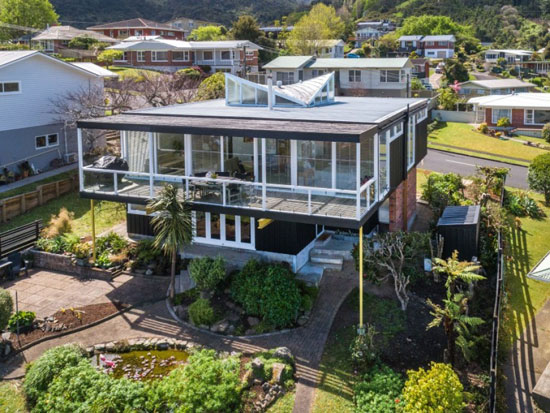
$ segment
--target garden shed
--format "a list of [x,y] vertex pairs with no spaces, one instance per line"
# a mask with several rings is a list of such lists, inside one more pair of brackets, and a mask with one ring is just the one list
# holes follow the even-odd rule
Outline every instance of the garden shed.
[[478,256],[480,221],[480,205],[472,206],[447,206],[437,224],[437,231],[444,239],[443,258],[449,258],[454,250],[458,250],[460,260],[472,260],[472,257]]

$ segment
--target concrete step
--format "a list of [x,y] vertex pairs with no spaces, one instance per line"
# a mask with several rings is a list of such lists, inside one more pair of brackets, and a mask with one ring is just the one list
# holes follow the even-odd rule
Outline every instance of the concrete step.
[[307,263],[298,271],[296,278],[303,281],[308,285],[319,286],[321,280],[324,273],[324,269],[323,266],[315,265],[317,264]]
[[310,252],[310,256],[312,255],[332,257],[342,258],[344,260],[352,259],[351,250],[347,250],[333,249],[326,247],[325,248],[321,247],[314,247]]
[[341,256],[324,254],[320,254],[316,252],[312,252],[310,255],[310,260],[312,263],[321,264],[328,264],[339,265],[343,264],[343,259]]

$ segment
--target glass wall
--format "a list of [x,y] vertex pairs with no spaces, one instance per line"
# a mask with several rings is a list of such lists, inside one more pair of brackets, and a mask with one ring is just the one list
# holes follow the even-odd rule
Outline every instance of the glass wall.
[[389,171],[389,137],[387,133],[383,133],[379,135],[379,179],[378,177],[380,191],[380,195],[385,194],[389,189],[389,177],[388,179]]
[[327,188],[332,188],[332,169],[331,165],[332,157],[331,151],[332,142],[310,141],[298,141],[297,143],[298,185]]
[[357,173],[356,166],[356,143],[338,142],[336,144],[336,188],[341,189],[352,190],[356,189],[356,177]]
[[251,224],[251,218],[247,216],[240,216],[241,243],[246,243],[250,244],[251,242],[251,231],[254,231],[254,228]]
[[185,135],[181,134],[170,134],[160,133],[157,137],[157,173],[162,174],[185,175]]
[[195,225],[196,232],[196,236],[202,238],[206,238],[207,234],[206,233],[206,213],[201,211],[197,211],[195,212],[196,216],[196,227]]
[[192,145],[192,170],[194,175],[201,174],[208,172],[216,172],[221,171],[221,142],[220,144],[221,138],[218,136],[196,135],[191,135]]
[[290,140],[266,139],[266,183],[290,185],[291,183],[291,149]]
[[232,176],[236,176],[242,179],[253,180],[254,176],[254,138],[232,137],[224,137],[224,171],[227,172]]
[[148,132],[126,131],[127,140],[126,151],[127,151],[125,159],[127,160],[129,167],[129,171],[136,172],[149,172],[149,136]]
[[374,136],[372,136],[367,138],[361,139],[360,148],[360,168],[361,180],[360,184],[362,185],[371,179],[374,175]]

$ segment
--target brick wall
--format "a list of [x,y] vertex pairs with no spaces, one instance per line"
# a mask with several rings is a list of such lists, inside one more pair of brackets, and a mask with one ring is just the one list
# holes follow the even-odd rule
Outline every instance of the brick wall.
[[[390,196],[389,201],[389,231],[399,231],[404,229],[404,219],[406,219],[408,224],[410,224],[416,213],[416,167],[410,170],[408,174],[407,180],[400,183]],[[406,214],[404,214],[404,196],[407,200],[407,209]]]
[[84,278],[95,278],[109,281],[112,280],[113,276],[111,272],[97,268],[79,266],[74,263],[72,257],[64,255],[54,254],[36,250],[32,250],[33,260],[33,266],[36,268],[40,268],[52,271],[57,271],[73,275]]
[[512,116],[511,123],[512,121],[512,126],[517,127],[524,127],[524,110],[522,109],[512,109]]

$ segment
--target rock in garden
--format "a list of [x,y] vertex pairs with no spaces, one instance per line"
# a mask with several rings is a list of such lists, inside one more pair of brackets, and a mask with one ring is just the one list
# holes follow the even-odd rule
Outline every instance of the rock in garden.
[[228,321],[224,319],[216,323],[211,327],[211,331],[220,333],[224,333],[228,330],[229,326],[229,322]]
[[288,362],[293,362],[293,357],[291,351],[286,347],[278,347],[274,352],[272,357],[279,358]]
[[252,327],[253,327],[257,326],[260,322],[260,320],[256,317],[249,316],[247,319],[248,324]]
[[153,274],[153,270],[149,269],[147,269],[145,273],[146,276],[152,276]]
[[273,363],[272,378],[272,382],[275,383],[281,384],[282,383],[284,368],[285,370],[285,364],[281,363]]
[[244,375],[242,379],[243,386],[246,388],[247,388],[251,387],[254,381],[254,379],[253,374],[251,370],[247,370]]
[[298,318],[297,323],[299,326],[303,326],[304,325],[308,322],[309,318],[307,316],[303,315]]
[[260,358],[256,358],[252,360],[251,365],[252,369],[255,370],[259,370],[263,368],[264,364],[264,363]]

